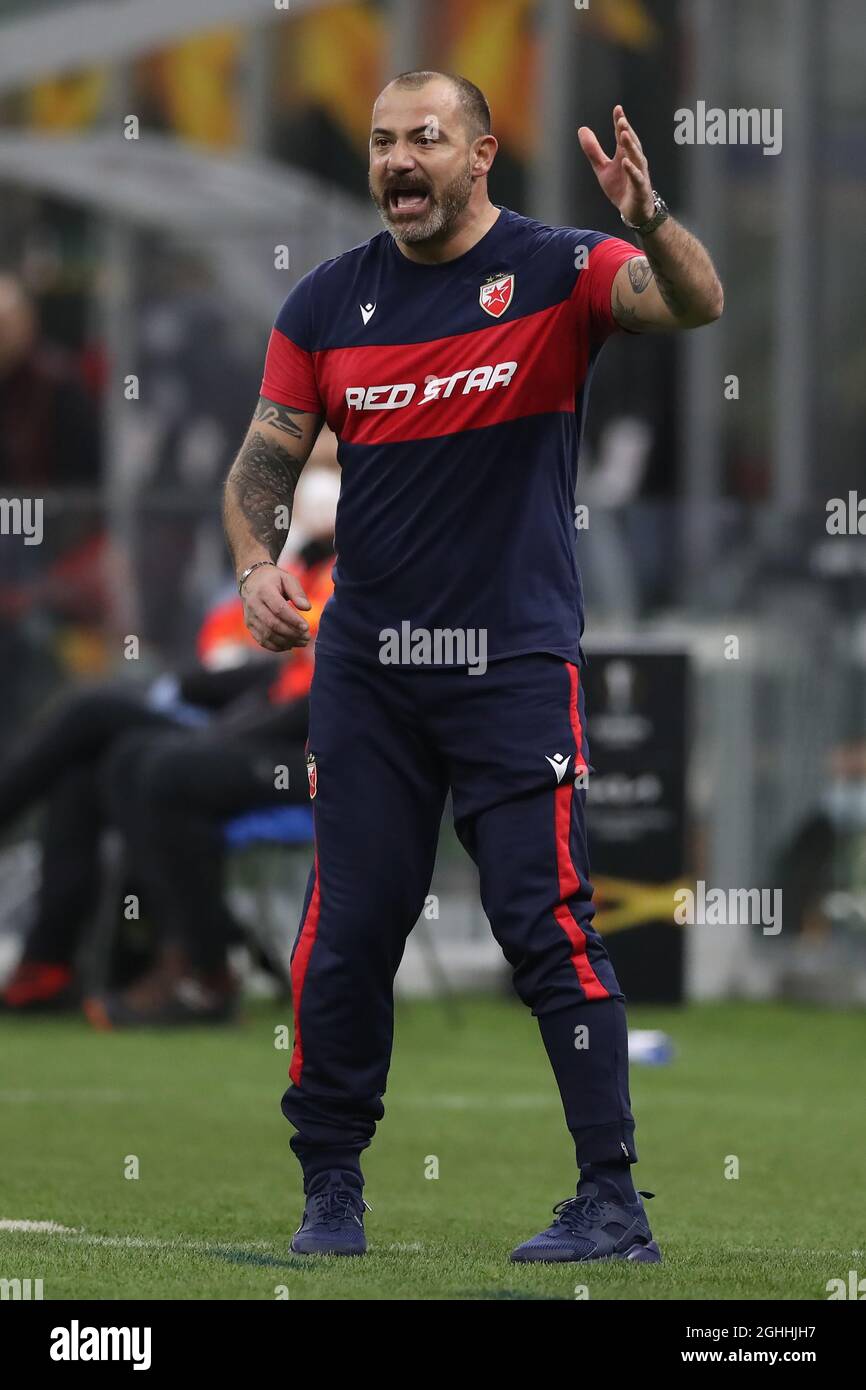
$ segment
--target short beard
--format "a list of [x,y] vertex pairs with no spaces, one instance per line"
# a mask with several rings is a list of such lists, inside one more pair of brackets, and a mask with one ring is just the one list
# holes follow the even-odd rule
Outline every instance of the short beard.
[[383,223],[397,241],[407,244],[415,244],[436,240],[445,241],[470,201],[472,189],[470,161],[467,157],[465,168],[452,179],[439,198],[435,198],[431,188],[430,193],[431,206],[424,219],[400,226],[391,220],[388,197],[380,198],[369,181],[369,190]]

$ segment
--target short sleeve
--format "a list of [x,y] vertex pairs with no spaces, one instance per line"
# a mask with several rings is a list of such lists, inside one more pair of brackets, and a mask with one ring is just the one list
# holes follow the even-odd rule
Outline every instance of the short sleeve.
[[278,314],[270,334],[261,386],[261,396],[280,404],[293,406],[318,414],[325,414],[316,379],[315,359],[312,346],[311,309],[311,290],[314,271],[302,278],[289,294]]
[[620,328],[611,311],[611,296],[613,281],[622,264],[642,254],[636,246],[619,238],[595,232],[579,232],[577,246],[585,246],[584,263],[580,269],[571,296],[577,310],[578,320],[588,327],[590,339],[594,347],[598,347],[614,332]]

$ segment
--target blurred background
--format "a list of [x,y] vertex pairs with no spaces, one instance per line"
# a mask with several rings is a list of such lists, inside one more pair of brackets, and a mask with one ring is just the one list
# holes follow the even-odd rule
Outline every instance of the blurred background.
[[[191,664],[205,618],[233,589],[220,520],[221,485],[256,402],[269,326],[289,288],[314,265],[380,230],[365,184],[370,106],[397,71],[427,66],[465,74],[487,94],[500,147],[490,182],[491,200],[550,223],[623,231],[580,152],[575,129],[588,123],[611,149],[611,106],[621,101],[646,147],[655,186],[712,251],[726,288],[726,313],[715,327],[674,339],[612,339],[595,374],[576,502],[589,510],[575,537],[586,590],[592,846],[602,929],[631,998],[787,997],[866,1003],[866,515],[857,531],[857,487],[866,497],[866,287],[859,244],[866,215],[866,14],[857,0],[594,0],[584,9],[567,0],[147,0],[3,0],[0,12],[0,499],[42,499],[40,544],[4,528],[0,541],[1,758],[12,753],[33,717],[92,681],[147,682]],[[479,908],[474,869],[445,832],[430,906],[399,977],[405,992],[502,986],[503,964]],[[41,810],[37,805],[0,827],[0,966],[11,969],[38,890]],[[784,926],[775,934],[754,922],[682,926],[673,919],[673,890],[700,882],[716,888],[782,890]],[[675,111],[706,106],[783,111],[783,146],[772,156],[755,144],[677,145]],[[226,869],[240,916],[273,919],[280,951],[292,942],[308,845],[300,843],[245,887]],[[828,528],[828,503],[845,500],[847,529]]]

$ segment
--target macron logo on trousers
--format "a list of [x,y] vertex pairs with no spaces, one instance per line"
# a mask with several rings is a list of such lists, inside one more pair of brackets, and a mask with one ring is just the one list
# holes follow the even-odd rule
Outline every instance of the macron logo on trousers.
[[105,1327],[81,1326],[78,1320],[72,1320],[70,1327],[55,1327],[51,1333],[50,1358],[56,1361],[132,1361],[134,1370],[148,1370],[151,1365],[151,1347],[152,1329],[148,1327]]

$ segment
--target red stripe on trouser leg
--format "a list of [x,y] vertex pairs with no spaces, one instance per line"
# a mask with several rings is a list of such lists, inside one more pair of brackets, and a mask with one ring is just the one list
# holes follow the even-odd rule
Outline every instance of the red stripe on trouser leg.
[[300,1008],[306,974],[319,923],[320,909],[320,891],[317,856],[316,856],[314,886],[291,967],[291,980],[294,1021],[294,1046],[289,1072],[290,1079],[296,1085],[300,1085],[303,1062],[303,1053],[300,1018]]
[[[572,858],[570,840],[573,799],[573,779],[569,779],[556,788],[554,811],[557,867],[560,901],[554,909],[554,915],[559,925],[569,938],[572,946],[571,960],[587,999],[608,998],[608,992],[595,973],[587,955],[585,934],[570,911],[567,900],[580,891],[581,883]],[[570,682],[570,717],[576,748],[574,774],[587,768],[583,757],[583,736],[578,707],[578,670],[574,665],[567,663]]]
[[570,694],[569,715],[576,748],[574,771],[576,776],[581,771],[586,772],[587,768],[583,754],[583,732],[579,714],[579,672],[577,666],[567,662],[567,667],[570,683]]
[[572,915],[567,900],[580,890],[580,880],[573,863],[570,847],[570,836],[573,789],[570,781],[555,790],[555,827],[557,864],[560,900],[554,909],[554,915],[559,925],[567,935],[572,945],[571,960],[587,999],[608,998],[608,992],[596,975],[586,955],[586,936]]

